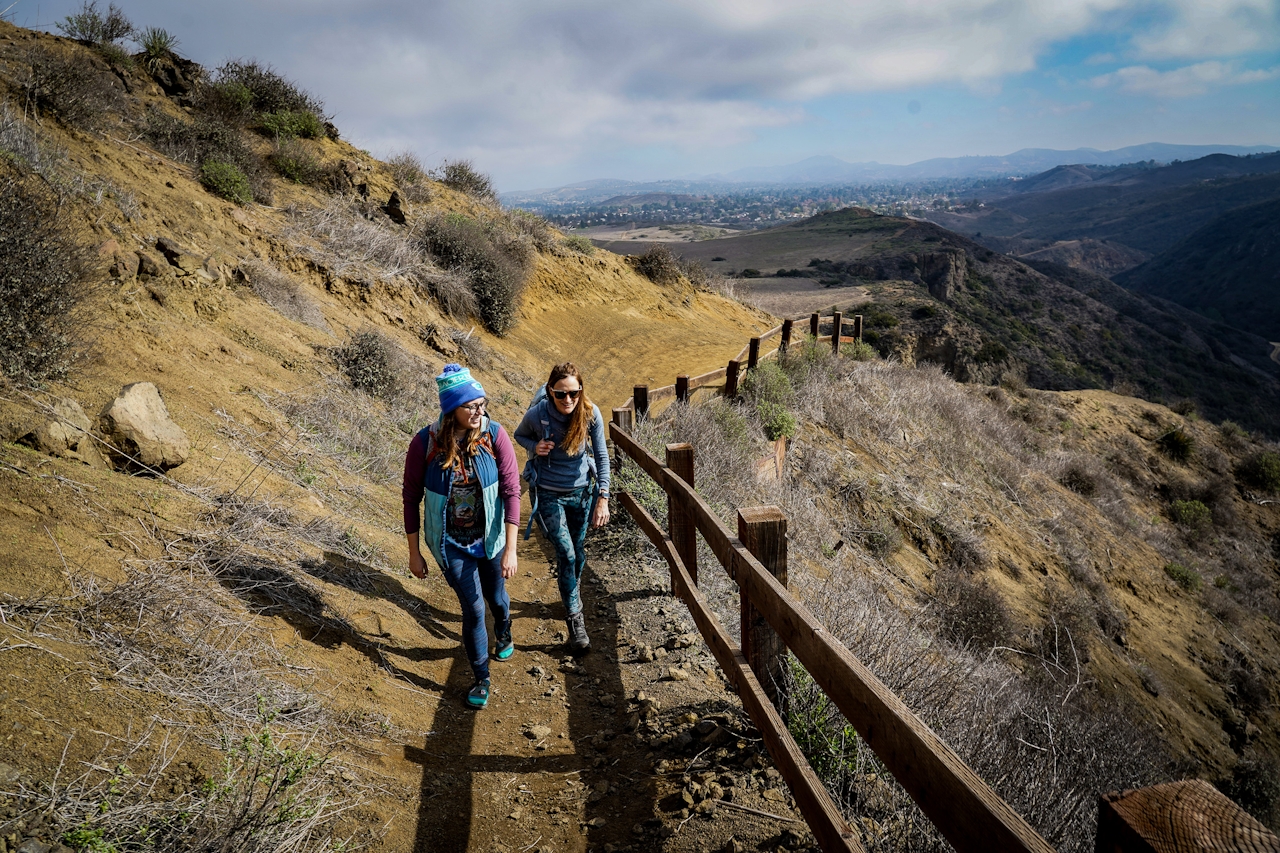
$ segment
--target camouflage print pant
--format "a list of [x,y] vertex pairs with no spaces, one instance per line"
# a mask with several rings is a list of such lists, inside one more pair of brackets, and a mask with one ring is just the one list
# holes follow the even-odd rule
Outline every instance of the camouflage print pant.
[[537,497],[539,522],[543,533],[555,548],[559,591],[568,616],[582,611],[579,587],[586,560],[584,547],[592,501],[592,491],[588,486],[569,492],[554,492],[539,488]]

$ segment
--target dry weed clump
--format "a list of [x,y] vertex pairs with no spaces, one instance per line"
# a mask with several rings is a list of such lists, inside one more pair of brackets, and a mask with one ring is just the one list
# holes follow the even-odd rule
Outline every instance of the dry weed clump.
[[402,229],[395,229],[372,218],[372,214],[357,199],[332,198],[324,207],[291,210],[292,237],[299,241],[308,257],[337,276],[366,284],[406,282],[434,298],[444,312],[453,316],[465,316],[476,312],[476,303],[469,283],[463,275],[440,268],[422,250],[417,239]]
[[317,739],[280,733],[264,726],[251,734],[225,733],[225,761],[206,776],[177,763],[185,741],[152,725],[141,733],[111,741],[96,757],[84,763],[84,772],[62,781],[73,769],[61,765],[52,784],[39,787],[21,786],[6,796],[22,810],[21,815],[0,824],[0,832],[24,825],[28,833],[39,823],[65,844],[82,851],[146,850],[167,853],[195,850],[240,850],[279,853],[319,853],[336,849],[361,849],[354,833],[342,833],[339,826],[345,815],[359,806],[366,786],[346,784],[339,776],[340,768]]
[[24,100],[24,112],[39,120],[41,115],[50,115],[64,125],[81,130],[94,130],[103,126],[108,119],[123,112],[124,100],[117,78],[102,64],[102,59],[88,57],[82,50],[75,52],[58,47],[33,46],[26,52],[16,77],[16,85]]
[[[382,402],[354,389],[346,382],[330,378],[322,380],[314,386],[272,398],[268,401],[286,416],[305,441],[314,451],[335,462],[344,469],[380,481],[394,481],[402,475],[404,454],[410,440],[417,431],[435,419],[438,413],[433,394],[425,387],[418,392],[409,391],[392,404]],[[418,370],[429,381],[434,371]]]
[[[804,599],[828,628],[963,759],[1060,851],[1092,851],[1096,797],[1105,791],[1154,783],[1167,773],[1167,759],[1150,733],[1136,727],[1125,711],[1099,696],[1065,638],[1052,654],[1036,656],[1026,670],[1039,676],[1025,677],[996,658],[938,647],[924,614],[907,612],[865,577],[833,577],[803,589]],[[943,851],[951,849],[801,668],[791,668],[788,723],[830,789],[858,820],[864,846],[873,851]]]
[[496,220],[483,222],[458,214],[446,214],[442,216],[423,216],[415,225],[415,237],[420,247],[436,259],[446,269],[463,274],[469,283],[477,315],[487,330],[496,335],[503,335],[514,326],[518,317],[519,298],[532,267],[534,248],[528,235],[504,227]]
[[329,327],[318,303],[309,296],[297,281],[266,262],[256,259],[250,259],[240,262],[238,272],[261,299],[285,317],[328,333]]
[[93,322],[92,301],[101,284],[92,251],[70,230],[54,192],[40,176],[22,172],[0,161],[0,375],[27,384],[63,378],[88,344]]
[[628,263],[640,274],[657,284],[663,285],[676,284],[680,279],[683,273],[679,260],[666,245],[653,243],[642,254],[626,256]]
[[432,172],[431,177],[448,187],[463,193],[485,204],[496,204],[498,193],[490,178],[477,170],[470,160],[445,160],[440,167]]

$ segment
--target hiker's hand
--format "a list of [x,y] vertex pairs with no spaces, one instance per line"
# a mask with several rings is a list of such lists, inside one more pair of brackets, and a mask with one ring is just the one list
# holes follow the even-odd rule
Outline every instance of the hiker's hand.
[[591,520],[591,526],[593,529],[602,527],[607,524],[610,518],[608,498],[602,497],[597,502],[596,507]]
[[545,457],[549,455],[555,445],[554,441],[547,439],[543,439],[536,444],[535,451],[538,456]]
[[518,571],[518,564],[516,550],[513,544],[508,544],[504,551],[501,561],[501,574],[504,579],[509,579],[515,577]]
[[428,570],[424,558],[420,553],[410,555],[409,568],[411,574],[420,579],[425,578]]

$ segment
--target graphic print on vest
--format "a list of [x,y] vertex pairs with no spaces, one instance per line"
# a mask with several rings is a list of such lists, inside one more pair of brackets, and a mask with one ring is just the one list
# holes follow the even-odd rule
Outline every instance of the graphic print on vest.
[[468,457],[453,473],[453,482],[447,507],[445,537],[450,544],[474,556],[484,557],[484,520],[482,488],[474,468],[474,460]]

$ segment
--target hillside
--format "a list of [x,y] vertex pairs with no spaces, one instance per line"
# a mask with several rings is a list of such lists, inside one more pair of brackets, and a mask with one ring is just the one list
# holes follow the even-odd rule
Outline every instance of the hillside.
[[757,288],[772,306],[785,306],[790,292],[801,312],[777,307],[778,313],[800,313],[821,303],[867,314],[867,338],[885,356],[938,363],[962,381],[992,382],[1007,372],[1020,373],[1031,386],[1044,389],[1123,388],[1143,397],[1172,404],[1183,399],[1194,401],[1204,414],[1270,432],[1280,420],[1280,379],[1266,339],[1221,325],[1175,305],[1128,292],[1103,277],[1038,259],[1015,260],[930,223],[884,216],[852,208],[777,228],[680,246],[681,254],[724,274],[754,267],[764,277],[745,280],[744,288]]
[[[496,204],[485,176],[457,162],[429,171],[403,153],[381,161],[342,139],[317,97],[249,61],[203,70],[166,50],[131,57],[0,24],[0,368],[0,660],[0,848],[330,851],[669,851],[815,849],[777,772],[635,527],[621,517],[591,539],[585,596],[593,653],[571,658],[545,541],[519,542],[520,573],[510,582],[517,656],[496,671],[491,705],[478,715],[462,705],[467,673],[457,601],[435,568],[424,582],[408,575],[399,490],[407,440],[437,415],[433,379],[446,361],[465,361],[487,388],[490,415],[513,424],[551,363],[570,358],[583,367],[588,395],[606,411],[633,388],[719,367],[776,319],[675,274],[656,284],[626,261]],[[891,360],[834,358],[800,343],[781,371],[753,375],[737,405],[700,391],[698,402],[638,428],[656,452],[673,439],[696,444],[699,488],[728,520],[744,504],[776,503],[788,513],[793,589],[1063,852],[1088,849],[1094,801],[1104,789],[1189,775],[1213,780],[1274,826],[1279,644],[1276,446],[1242,429],[1102,390],[1028,390],[1024,378],[1060,388],[1150,374],[1155,394],[1191,384],[1206,413],[1229,409],[1274,425],[1271,376],[1250,362],[1252,341],[1075,271],[1042,273],[928,224],[844,210],[773,239],[800,268],[824,245],[817,274],[867,290],[868,336]],[[940,851],[938,842],[796,670],[792,726],[840,790],[869,851]],[[173,428],[146,468],[120,453],[129,439],[109,408],[132,383],[153,383]],[[766,444],[763,401],[795,419],[781,480],[756,476]],[[740,602],[708,558],[702,581],[731,626]],[[664,503],[628,464],[619,481],[660,514]],[[715,242],[773,258],[767,233]],[[987,384],[963,385],[925,361]],[[853,750],[822,764],[830,743]]]
[[1230,211],[1145,263],[1115,276],[1116,282],[1133,291],[1167,299],[1215,320],[1250,332],[1272,341],[1280,340],[1280,236],[1280,198]]
[[[1091,166],[1063,166],[989,192],[977,199],[983,206],[967,205],[963,210],[922,212],[930,221],[974,239],[995,250],[1020,255],[1045,249],[1063,241],[1089,240],[1114,245],[1133,256],[1132,266],[1144,258],[1167,250],[1215,218],[1231,210],[1276,198],[1280,193],[1280,154],[1264,154],[1242,157],[1219,154],[1157,168],[1146,164],[1114,168]],[[1115,263],[1085,268],[1106,274]]]
[[[689,629],[677,616],[653,625],[650,611],[670,600],[641,565],[598,566],[600,604],[591,622],[602,651],[579,668],[565,662],[556,589],[536,540],[521,547],[522,572],[510,587],[522,606],[514,633],[523,653],[499,677],[491,713],[480,718],[461,707],[465,662],[459,655],[457,602],[436,571],[423,583],[408,575],[399,496],[403,455],[411,434],[437,416],[433,378],[447,360],[467,362],[487,388],[492,416],[512,425],[551,364],[571,358],[582,366],[589,395],[607,411],[640,382],[718,366],[769,322],[759,312],[679,281],[658,287],[616,256],[575,247],[539,220],[502,213],[474,184],[425,176],[410,160],[381,163],[330,132],[283,142],[257,129],[261,119],[211,118],[199,102],[202,70],[168,56],[155,66],[110,64],[100,51],[0,23],[0,177],[7,225],[37,206],[59,241],[51,258],[13,229],[0,235],[0,258],[83,262],[88,276],[74,325],[60,327],[78,356],[34,383],[17,369],[42,370],[4,334],[6,378],[0,398],[0,535],[0,643],[6,675],[0,691],[0,839],[75,838],[77,850],[152,825],[159,849],[190,849],[192,832],[244,850],[235,833],[259,832],[277,815],[302,849],[517,849],[536,839],[556,850],[627,841],[673,791],[663,778],[632,787],[625,803],[604,796],[619,775],[652,771],[625,728],[637,693],[649,695],[645,718],[680,733],[705,716],[741,732],[740,711],[701,667],[707,660],[696,648],[624,667],[632,643],[657,647]],[[154,382],[169,416],[188,438],[187,460],[166,472],[137,476],[104,460],[97,417],[128,383]],[[258,202],[234,203],[205,189],[198,149],[213,134],[253,174]],[[526,277],[501,336],[485,323],[505,320],[470,289],[514,268]],[[489,279],[423,248],[453,227],[491,264]],[[712,834],[764,839],[729,813],[679,839],[693,850]],[[228,798],[245,793],[264,811],[235,824]],[[763,774],[767,762],[753,750],[737,752],[734,772]],[[304,184],[284,176],[285,154],[308,165]],[[78,407],[94,437],[64,438]],[[287,788],[255,788],[259,772],[285,774]],[[701,675],[687,685],[665,677],[682,664]],[[38,95],[39,123],[13,107]],[[47,83],[49,68],[72,79],[65,89]],[[653,749],[676,760],[668,739]],[[768,779],[747,802],[777,786]]]

